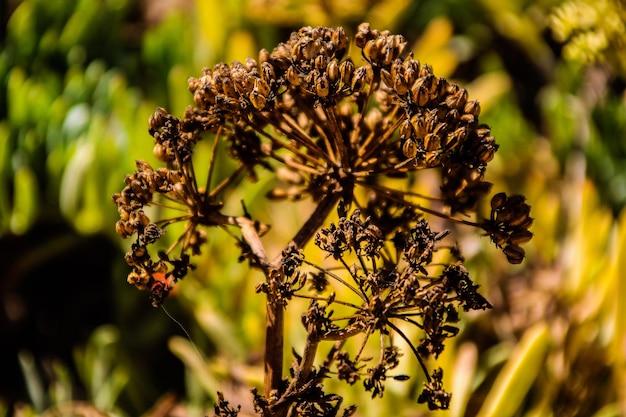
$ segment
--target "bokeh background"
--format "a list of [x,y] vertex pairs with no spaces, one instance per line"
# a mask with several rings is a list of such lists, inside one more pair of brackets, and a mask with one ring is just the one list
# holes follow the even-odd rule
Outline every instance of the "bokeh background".
[[[496,190],[525,194],[533,208],[535,235],[523,264],[511,267],[486,238],[461,242],[472,275],[495,309],[465,316],[460,335],[449,342],[437,365],[444,367],[446,387],[454,393],[451,409],[440,416],[626,416],[626,92],[626,10],[622,0],[387,0],[232,0],[3,0],[0,15],[0,416],[192,416],[211,415],[217,390],[226,392],[232,403],[250,404],[249,388],[262,382],[263,301],[253,290],[260,278],[237,262],[238,252],[222,250],[233,242],[226,236],[212,236],[205,256],[196,260],[199,268],[179,285],[166,306],[171,316],[150,306],[146,295],[127,285],[123,255],[128,245],[113,233],[118,214],[110,196],[122,189],[125,174],[134,171],[134,159],[154,160],[146,121],[159,105],[180,116],[191,100],[185,81],[218,62],[257,57],[260,48],[270,49],[302,25],[342,25],[351,36],[360,22],[405,35],[419,60],[432,66],[436,75],[457,81],[482,105],[481,121],[489,124],[501,147],[486,175]],[[415,401],[421,385],[419,377],[409,382],[388,383],[384,398],[372,400],[361,390],[336,385],[348,404],[359,404],[359,415],[423,416],[429,412]],[[236,205],[244,195],[248,208],[271,221],[274,212],[265,205],[263,183],[232,196]],[[287,343],[298,347],[301,324],[289,321]],[[289,223],[276,223],[274,237],[288,236]],[[418,374],[416,362],[406,354],[404,372]]]

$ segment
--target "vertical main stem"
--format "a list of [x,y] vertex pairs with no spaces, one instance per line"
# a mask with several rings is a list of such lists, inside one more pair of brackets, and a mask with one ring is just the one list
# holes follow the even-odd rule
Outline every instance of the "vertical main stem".
[[[275,293],[271,291],[267,295],[266,314],[265,366],[264,395],[268,399],[272,390],[278,389],[282,380],[283,356],[283,343],[284,337],[283,333],[284,321],[284,308],[276,299]],[[270,288],[274,287],[271,282]]]
[[[283,279],[282,274],[275,271],[280,271],[281,257],[273,262],[273,266],[265,270],[267,281],[269,288],[266,303],[266,328],[264,374],[264,395],[268,399],[272,391],[279,388],[282,380],[283,367],[284,319],[284,307],[276,295],[278,284],[277,279]],[[330,212],[335,206],[340,198],[339,193],[330,193],[323,197],[312,214],[291,241],[299,248],[303,248],[306,243],[321,226]]]

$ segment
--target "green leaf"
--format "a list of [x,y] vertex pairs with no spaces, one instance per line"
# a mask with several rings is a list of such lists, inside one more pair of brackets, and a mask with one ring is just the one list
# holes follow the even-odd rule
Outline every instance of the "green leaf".
[[24,233],[34,221],[37,214],[38,200],[38,188],[35,174],[31,168],[27,166],[22,166],[15,172],[14,181],[14,195],[13,199],[14,203],[10,227],[14,234],[19,234]]

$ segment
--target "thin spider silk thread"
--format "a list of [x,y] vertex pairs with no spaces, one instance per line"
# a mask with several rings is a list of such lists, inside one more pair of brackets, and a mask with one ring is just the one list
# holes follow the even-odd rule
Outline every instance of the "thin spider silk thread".
[[205,364],[207,363],[206,359],[192,339],[189,333],[183,325],[176,319],[166,310],[165,306],[161,305],[162,310],[163,310],[168,317],[176,324],[177,324],[184,333],[187,338],[192,346],[199,357]]

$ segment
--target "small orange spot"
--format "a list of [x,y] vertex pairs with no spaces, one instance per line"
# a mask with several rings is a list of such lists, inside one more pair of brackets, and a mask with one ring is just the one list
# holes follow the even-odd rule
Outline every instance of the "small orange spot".
[[165,285],[169,292],[169,295],[173,295],[175,291],[175,287],[173,278],[170,274],[169,277],[166,273],[160,272],[156,272],[152,274],[152,276],[154,280],[161,283]]

